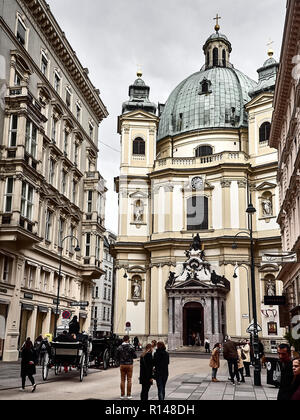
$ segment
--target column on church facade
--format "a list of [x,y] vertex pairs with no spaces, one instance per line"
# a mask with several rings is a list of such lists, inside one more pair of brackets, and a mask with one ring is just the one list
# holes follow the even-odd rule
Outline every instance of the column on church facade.
[[246,229],[247,227],[247,215],[245,209],[246,211],[247,205],[247,184],[246,180],[241,180],[239,181],[238,182],[238,193],[239,209],[240,229]]
[[173,185],[168,185],[164,187],[165,201],[165,231],[168,232],[172,232],[173,230],[173,201],[172,196],[173,198],[173,192],[174,188]]
[[154,218],[153,227],[153,233],[158,233],[158,205],[159,187],[154,187],[153,190],[153,220]]
[[207,338],[211,341],[212,341],[212,299],[211,297],[207,297],[205,298],[206,302],[204,308],[204,338],[208,337]]
[[223,226],[223,229],[230,229],[231,227],[231,210],[230,205],[227,204],[230,203],[230,195],[231,181],[226,179],[225,179],[221,181],[221,186],[223,190],[222,205]]

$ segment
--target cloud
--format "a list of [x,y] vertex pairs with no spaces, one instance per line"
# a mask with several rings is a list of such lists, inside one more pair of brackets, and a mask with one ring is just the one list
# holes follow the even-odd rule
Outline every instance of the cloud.
[[[214,30],[216,12],[220,15],[221,32],[225,34],[232,44],[231,62],[240,70],[257,81],[257,70],[267,58],[267,43],[270,38],[274,41],[275,58],[279,60],[285,14],[285,3],[281,0],[269,0],[250,2],[246,0],[216,0],[212,2],[201,0],[116,0],[110,1],[96,0],[55,0],[48,0],[51,10],[84,67],[89,67],[91,81],[101,92],[101,97],[111,115],[100,125],[100,140],[116,149],[120,149],[120,140],[117,131],[117,118],[121,111],[122,103],[128,99],[128,87],[136,78],[137,65],[141,65],[145,82],[151,87],[150,96],[151,102],[164,103],[174,88],[184,79],[201,68],[204,62],[203,45]],[[113,192],[113,177],[118,175],[120,163],[120,154],[100,144],[99,167],[102,175],[108,182],[109,193],[107,199],[106,227],[117,232],[117,194]]]

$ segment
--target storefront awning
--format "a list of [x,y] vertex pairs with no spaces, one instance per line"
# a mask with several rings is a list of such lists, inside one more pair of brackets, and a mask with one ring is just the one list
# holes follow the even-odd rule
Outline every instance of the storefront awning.
[[43,306],[38,306],[38,311],[44,313],[48,313],[48,308]]
[[79,317],[85,319],[87,318],[87,314],[85,313],[79,313]]

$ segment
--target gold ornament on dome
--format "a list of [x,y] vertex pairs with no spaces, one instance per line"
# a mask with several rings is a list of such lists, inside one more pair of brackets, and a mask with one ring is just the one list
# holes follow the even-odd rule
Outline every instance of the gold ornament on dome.
[[217,12],[216,18],[213,19],[217,21],[216,22],[215,29],[217,33],[220,29],[219,20],[220,19],[222,18],[218,15],[218,14]]

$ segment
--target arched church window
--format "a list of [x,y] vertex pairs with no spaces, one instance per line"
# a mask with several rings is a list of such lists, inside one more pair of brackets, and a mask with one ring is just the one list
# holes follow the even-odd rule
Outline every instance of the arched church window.
[[213,51],[213,66],[218,66],[218,58],[219,60],[218,54],[219,56],[218,48],[214,48]]
[[133,155],[145,155],[145,141],[141,138],[137,137],[133,142]]
[[208,229],[208,198],[204,196],[194,196],[187,200],[187,231],[195,230],[199,231]]
[[226,52],[224,48],[222,52],[222,57],[223,67],[226,67]]
[[269,141],[270,136],[271,126],[270,122],[266,122],[262,124],[259,130],[259,142],[264,142]]
[[211,87],[212,85],[211,81],[210,81],[205,78],[200,82],[200,88],[199,95],[205,94],[209,94],[212,93]]
[[213,148],[210,146],[201,146],[196,149],[196,157],[200,157],[209,156],[213,154]]

